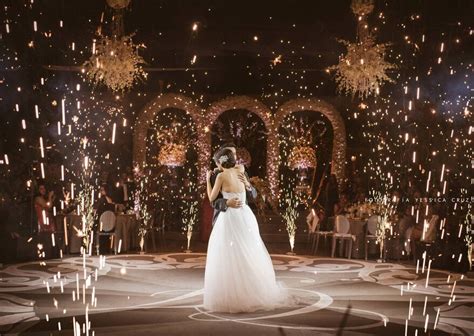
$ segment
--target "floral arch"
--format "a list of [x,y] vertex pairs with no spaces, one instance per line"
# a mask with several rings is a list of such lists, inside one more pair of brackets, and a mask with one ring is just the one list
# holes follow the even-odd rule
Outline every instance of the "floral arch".
[[[201,119],[204,111],[190,98],[179,94],[162,94],[146,105],[144,109],[139,114],[135,124],[133,138],[133,158],[134,166],[143,167],[146,160],[146,143],[147,131],[155,115],[166,108],[176,108],[185,111],[197,125],[198,146],[197,147],[198,155],[201,161],[205,153],[202,152],[203,146],[200,145],[205,142],[206,138],[201,127],[202,123]],[[204,176],[206,165],[199,164],[197,168],[199,176]]]
[[319,99],[313,98],[297,98],[284,103],[277,111],[274,122],[277,128],[283,122],[284,118],[294,112],[301,111],[312,111],[321,113],[328,119],[332,126],[334,139],[333,138],[332,161],[332,169],[340,184],[344,180],[345,172],[346,150],[346,135],[345,126],[342,118],[338,111],[330,104]]
[[[246,96],[232,96],[216,102],[210,105],[206,112],[206,125],[210,126],[214,124],[219,116],[226,111],[236,109],[243,109],[252,112],[261,118],[265,126],[268,133],[267,144],[267,162],[266,167],[267,179],[272,190],[276,190],[278,183],[277,176],[278,178],[278,143],[277,134],[275,130],[272,114],[270,109],[264,104],[257,99]],[[211,136],[208,132],[206,140],[203,144],[205,145],[204,152],[210,153],[211,149]]]
[[278,169],[279,165],[278,138],[278,128],[286,116],[297,111],[312,111],[321,113],[328,118],[333,128],[334,136],[332,154],[332,167],[339,181],[342,182],[345,174],[346,142],[345,126],[342,118],[336,109],[331,104],[315,98],[300,98],[288,101],[279,108],[275,114],[264,104],[257,99],[246,96],[232,96],[213,103],[206,109],[202,109],[193,99],[179,94],[161,94],[148,104],[139,114],[135,125],[133,137],[133,158],[134,166],[143,167],[146,159],[146,139],[147,131],[155,115],[166,108],[176,108],[184,111],[190,115],[196,126],[198,141],[197,147],[198,157],[198,178],[202,186],[205,180],[205,172],[211,157],[211,137],[210,128],[221,114],[228,110],[239,109],[248,110],[261,118],[268,132],[267,143],[267,162],[266,167],[267,179],[274,194],[278,195]]

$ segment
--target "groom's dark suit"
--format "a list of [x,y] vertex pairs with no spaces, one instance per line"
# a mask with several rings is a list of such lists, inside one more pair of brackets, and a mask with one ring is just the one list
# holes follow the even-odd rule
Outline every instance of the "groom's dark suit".
[[[217,197],[211,204],[214,209],[214,211],[212,225],[214,225],[220,212],[225,212],[228,208],[227,204],[227,200],[223,197],[222,193],[219,193]],[[246,190],[247,195],[246,200],[247,205],[248,203],[248,199],[250,198],[255,199],[257,196],[257,192],[256,190],[252,185],[250,190]],[[213,187],[219,171],[214,170],[211,175],[210,180],[211,186]],[[245,177],[249,180],[247,173],[245,171]]]

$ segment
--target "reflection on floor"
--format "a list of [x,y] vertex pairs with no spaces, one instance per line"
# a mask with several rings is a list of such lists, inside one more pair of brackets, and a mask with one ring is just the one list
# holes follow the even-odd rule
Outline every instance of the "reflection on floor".
[[299,301],[294,307],[249,314],[217,314],[204,311],[201,307],[205,257],[202,253],[171,253],[163,254],[125,255],[101,257],[71,257],[62,259],[11,265],[0,270],[0,334],[51,335],[79,335],[83,333],[91,335],[217,335],[310,335],[334,335],[341,328],[344,335],[416,335],[423,335],[425,330],[431,330],[431,335],[460,334],[474,334],[474,278],[428,268],[417,270],[411,266],[353,260],[281,255],[272,255],[277,277]]

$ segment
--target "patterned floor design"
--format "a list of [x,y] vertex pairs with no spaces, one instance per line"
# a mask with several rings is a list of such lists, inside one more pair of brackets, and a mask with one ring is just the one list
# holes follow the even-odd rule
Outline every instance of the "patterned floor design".
[[414,266],[353,260],[281,255],[272,255],[277,277],[297,300],[297,304],[287,308],[248,314],[214,314],[201,309],[205,253],[172,253],[159,255],[149,254],[82,258],[76,257],[12,265],[0,270],[0,334],[45,335],[200,335],[335,335],[342,326],[345,335],[425,335],[425,329],[432,335],[474,335],[474,278],[419,266],[418,273]]

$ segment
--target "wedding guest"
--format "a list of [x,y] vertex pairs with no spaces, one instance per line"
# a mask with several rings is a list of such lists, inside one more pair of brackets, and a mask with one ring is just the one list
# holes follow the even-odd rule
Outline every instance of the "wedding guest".
[[127,173],[122,173],[119,178],[116,189],[116,197],[115,202],[119,204],[121,204],[127,207],[131,205],[133,191],[132,190],[131,182],[129,181]]
[[115,204],[112,199],[109,195],[109,190],[108,186],[104,184],[100,187],[99,194],[100,195],[95,207],[96,211],[97,219],[99,219],[102,214],[106,211],[110,211],[114,212],[115,210]]
[[341,215],[343,215],[347,213],[347,208],[349,205],[349,200],[347,195],[345,194],[341,194],[339,198],[339,200],[334,206],[334,216]]
[[334,215],[335,203],[336,205],[339,201],[339,195],[338,182],[335,174],[331,174],[327,179],[327,180],[324,191],[325,207],[325,212],[327,217],[333,217]]
[[38,232],[54,232],[55,230],[54,222],[52,216],[51,211],[55,197],[54,192],[52,191],[47,192],[45,184],[42,183],[38,185],[38,193],[34,199],[34,205],[37,217],[38,223]]
[[359,204],[363,204],[367,202],[367,196],[365,192],[362,188],[359,188],[354,200],[355,203]]

